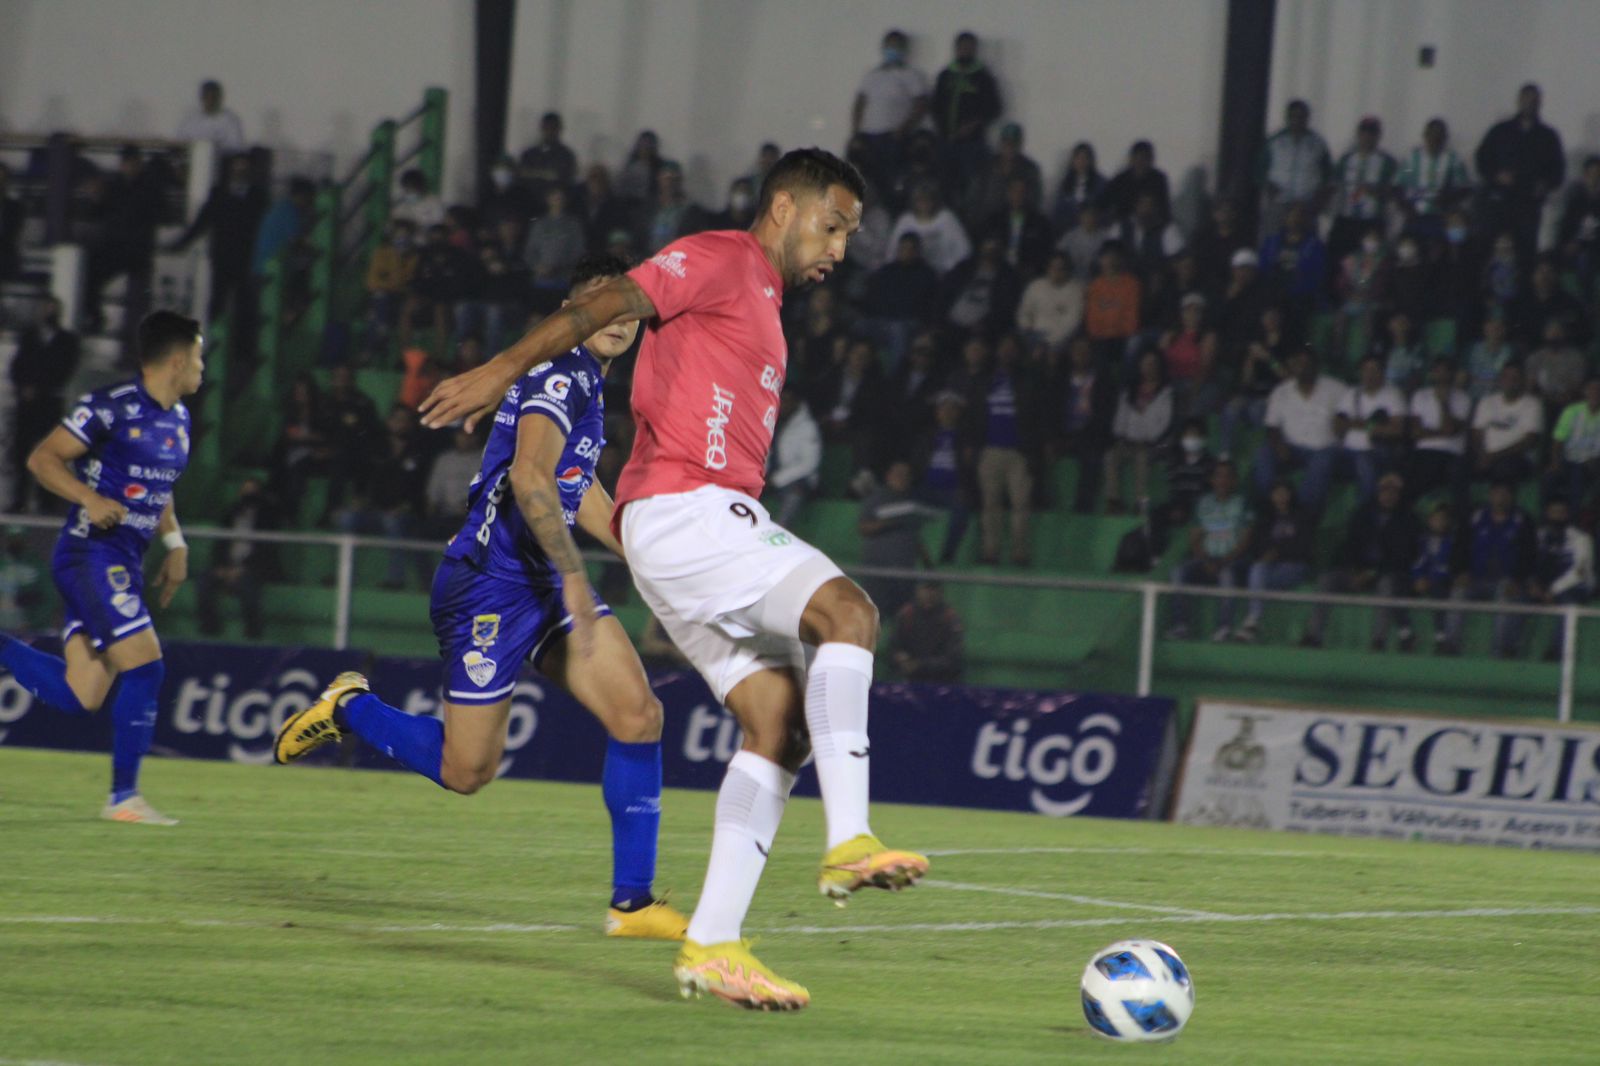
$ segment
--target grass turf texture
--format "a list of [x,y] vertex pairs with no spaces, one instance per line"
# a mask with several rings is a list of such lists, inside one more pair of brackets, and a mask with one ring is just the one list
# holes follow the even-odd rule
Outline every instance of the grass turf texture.
[[[608,822],[597,787],[506,781],[466,800],[404,774],[151,760],[145,790],[157,807],[184,820],[175,830],[99,822],[105,757],[0,748],[0,1060],[127,1066],[150,1063],[911,1063],[1594,1063],[1592,1009],[1600,946],[1595,857],[880,805],[874,827],[897,846],[972,853],[935,856],[931,885],[901,896],[867,893],[839,911],[813,885],[823,834],[816,801],[792,802],[747,927],[770,965],[810,987],[814,1006],[792,1017],[741,1012],[710,1000],[681,1002],[670,973],[673,945],[601,938],[610,864]],[[1095,948],[1134,935],[1170,941],[1194,971],[1199,1002],[1188,1029],[1172,1045],[1114,1046],[1091,1035],[1078,1008],[1078,975]],[[673,792],[665,801],[660,881],[689,909],[705,865],[713,794]],[[1264,915],[1572,908],[1588,913],[1259,919]]]

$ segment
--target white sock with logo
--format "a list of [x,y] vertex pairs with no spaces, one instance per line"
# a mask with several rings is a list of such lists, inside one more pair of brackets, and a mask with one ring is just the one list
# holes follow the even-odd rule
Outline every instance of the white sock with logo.
[[805,710],[827,823],[827,845],[830,849],[851,838],[871,832],[868,821],[870,752],[867,730],[869,692],[872,679],[874,657],[871,651],[849,644],[833,642],[820,645],[808,671]]
[[711,852],[705,881],[687,932],[688,939],[703,945],[739,940],[742,924],[763,871],[796,776],[756,753],[742,749],[733,756],[719,791]]

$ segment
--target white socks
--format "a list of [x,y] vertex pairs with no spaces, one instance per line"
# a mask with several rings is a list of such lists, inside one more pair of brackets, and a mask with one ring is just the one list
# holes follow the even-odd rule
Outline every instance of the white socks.
[[796,776],[753,752],[741,750],[730,761],[717,801],[713,840],[706,878],[686,937],[702,945],[739,940],[742,924],[763,871]]
[[872,652],[851,644],[832,642],[820,645],[808,671],[805,710],[827,823],[827,845],[830,849],[851,838],[871,832],[868,821],[869,791],[869,746],[867,730],[869,692],[872,679],[874,658]]

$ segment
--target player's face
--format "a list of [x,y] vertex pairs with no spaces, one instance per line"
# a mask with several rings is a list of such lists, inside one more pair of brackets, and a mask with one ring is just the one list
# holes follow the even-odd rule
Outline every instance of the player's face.
[[203,342],[198,340],[176,357],[178,369],[176,370],[180,396],[189,396],[198,391],[202,382],[204,369]]
[[[632,345],[637,335],[641,323],[635,322],[608,326],[586,339],[584,346],[599,359],[608,360],[624,354]],[[614,280],[614,275],[593,279],[573,291],[573,296],[580,296],[599,288]]]
[[793,287],[806,283],[820,283],[844,257],[848,238],[860,228],[862,212],[861,200],[843,186],[833,184],[821,195],[803,194],[789,206],[790,216],[784,243],[785,287]]

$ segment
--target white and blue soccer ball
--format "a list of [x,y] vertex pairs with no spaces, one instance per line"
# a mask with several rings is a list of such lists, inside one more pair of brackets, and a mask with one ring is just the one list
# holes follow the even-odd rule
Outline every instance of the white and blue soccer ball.
[[1190,972],[1173,948],[1158,941],[1141,939],[1116,942],[1097,952],[1086,967],[1081,983],[1082,1005],[1086,1019],[1095,1032],[1107,1038],[1128,1043],[1173,1039],[1189,1020],[1196,999]]

